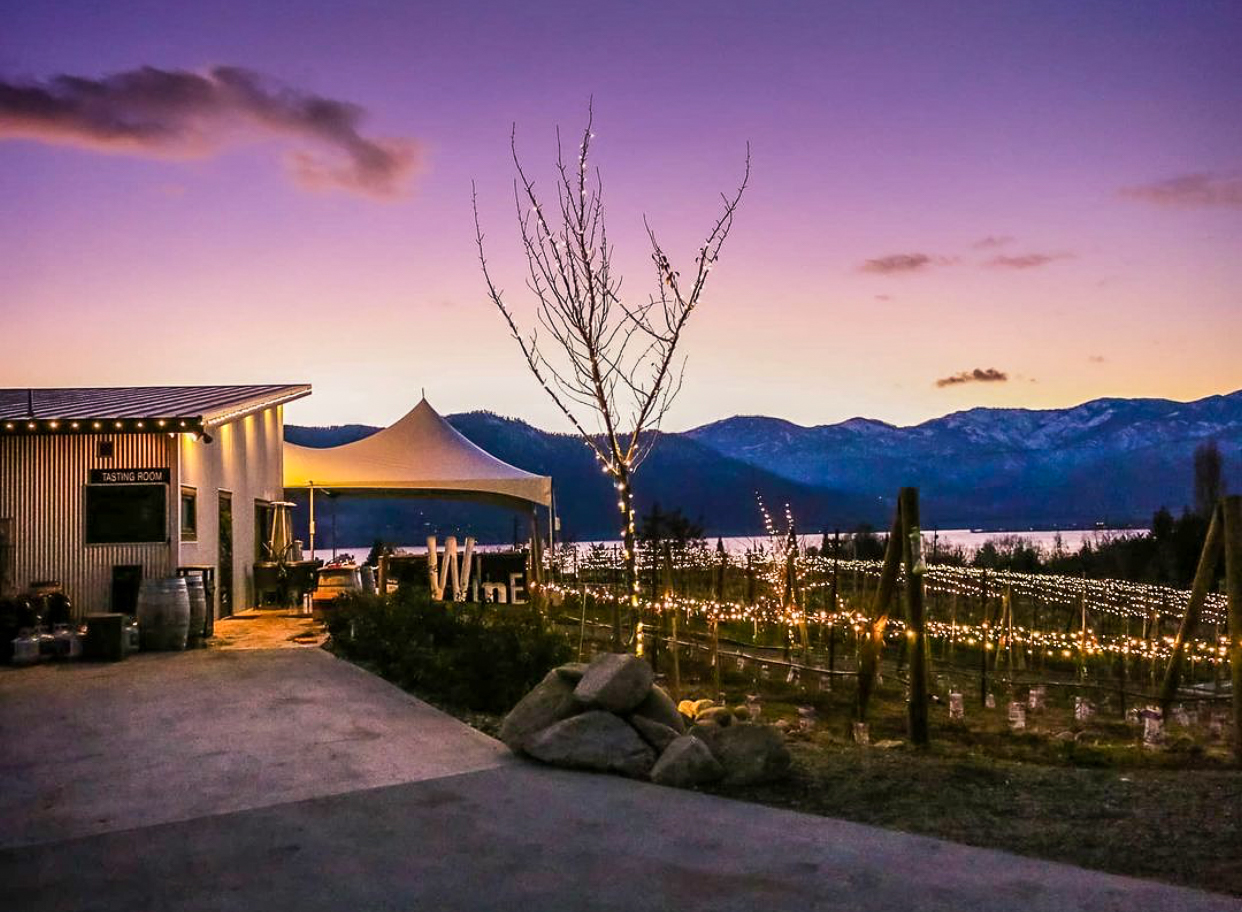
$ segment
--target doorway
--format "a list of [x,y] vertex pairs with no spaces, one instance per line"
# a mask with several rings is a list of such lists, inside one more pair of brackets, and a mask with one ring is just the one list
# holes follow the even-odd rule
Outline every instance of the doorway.
[[112,570],[110,611],[130,615],[136,615],[140,588],[143,577],[143,567],[139,565],[113,565]]
[[0,518],[0,597],[5,597],[11,592],[16,592],[14,522],[12,518]]
[[218,589],[219,597],[218,617],[227,617],[232,615],[234,607],[233,515],[231,493],[220,491],[218,495]]

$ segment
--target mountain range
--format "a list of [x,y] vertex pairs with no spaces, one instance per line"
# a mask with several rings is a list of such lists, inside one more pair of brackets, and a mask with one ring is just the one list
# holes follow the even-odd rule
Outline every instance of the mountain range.
[[[1227,478],[1242,479],[1242,391],[1184,403],[1159,399],[1097,399],[1072,408],[1046,410],[974,408],[904,428],[864,418],[810,427],[764,416],[735,416],[681,433],[664,434],[634,480],[640,513],[658,501],[663,510],[678,508],[713,534],[758,534],[762,529],[756,494],[778,510],[787,503],[802,531],[888,525],[900,486],[920,487],[923,527],[1005,529],[1145,525],[1162,505],[1177,512],[1192,499],[1194,449],[1208,439],[1218,442]],[[540,431],[527,423],[486,412],[451,415],[447,420],[472,442],[515,466],[553,478],[565,538],[614,538],[615,493],[588,450],[576,436]],[[503,540],[512,534],[510,515],[489,507],[415,500],[343,498],[338,515],[340,541],[356,544],[379,538],[409,543],[429,534],[469,529],[484,540]],[[310,446],[330,446],[359,439],[378,429],[367,426],[304,427],[286,426],[286,440]]]

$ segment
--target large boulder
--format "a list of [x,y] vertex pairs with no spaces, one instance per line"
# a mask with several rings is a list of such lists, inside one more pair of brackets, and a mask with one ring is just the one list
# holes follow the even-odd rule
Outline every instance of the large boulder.
[[721,778],[725,770],[705,743],[696,737],[686,734],[673,741],[664,752],[651,771],[651,780],[659,784],[684,788],[698,785]]
[[685,719],[679,711],[677,706],[665,690],[658,685],[653,684],[646,698],[634,708],[633,714],[655,721],[671,728],[679,734],[684,733],[685,729]]
[[587,770],[614,772],[633,777],[645,777],[655,763],[655,753],[629,724],[611,713],[600,711],[589,711],[553,724],[528,740],[525,749],[528,754],[549,764]]
[[737,722],[726,727],[710,724],[693,727],[692,734],[705,742],[724,769],[724,783],[730,785],[743,785],[779,779],[788,773],[791,757],[780,733],[770,726],[746,722]]
[[680,736],[679,732],[668,726],[649,718],[635,714],[631,716],[629,721],[647,743],[651,745],[657,754],[661,753],[674,741]]
[[553,670],[512,709],[503,721],[499,734],[500,739],[513,751],[522,751],[531,737],[546,728],[573,715],[581,709],[574,697],[574,683],[565,679],[557,670]]
[[574,693],[577,700],[588,707],[618,713],[627,713],[634,709],[647,698],[653,683],[653,670],[645,660],[630,655],[604,652],[592,661],[576,686]]
[[559,666],[555,669],[556,673],[566,680],[576,685],[581,679],[588,667],[587,663],[574,662]]

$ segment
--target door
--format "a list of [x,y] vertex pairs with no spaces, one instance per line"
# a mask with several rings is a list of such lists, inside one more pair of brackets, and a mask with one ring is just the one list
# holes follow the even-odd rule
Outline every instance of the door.
[[0,599],[16,589],[15,564],[14,522],[12,518],[0,518]]
[[111,612],[132,615],[136,615],[139,592],[143,576],[143,567],[139,565],[115,565],[112,569],[111,596]]
[[220,491],[219,495],[218,536],[218,584],[219,604],[218,617],[227,617],[233,613],[234,599],[233,523],[232,498],[230,493]]

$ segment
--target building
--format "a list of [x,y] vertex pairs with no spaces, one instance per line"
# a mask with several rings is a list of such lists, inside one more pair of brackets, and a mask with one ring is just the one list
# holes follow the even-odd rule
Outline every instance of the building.
[[0,389],[0,595],[24,591],[33,581],[59,580],[78,616],[97,611],[133,611],[139,581],[204,567],[214,575],[215,617],[255,605],[254,563],[260,559],[277,503],[283,500],[283,404],[310,394],[309,384],[292,385],[54,389]]

